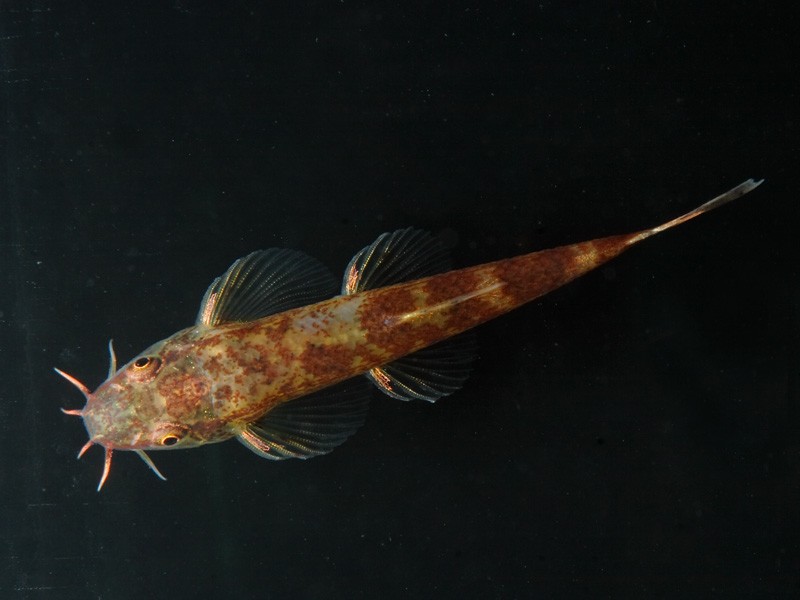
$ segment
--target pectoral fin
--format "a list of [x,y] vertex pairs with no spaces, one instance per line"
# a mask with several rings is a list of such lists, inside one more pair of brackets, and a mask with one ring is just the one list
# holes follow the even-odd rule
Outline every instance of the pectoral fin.
[[473,332],[468,332],[419,351],[380,367],[370,370],[366,375],[382,392],[394,398],[406,401],[413,400],[422,400],[433,402],[460,389],[468,377],[473,362],[477,354],[477,346]]
[[270,411],[259,421],[246,425],[237,436],[238,440],[252,451],[265,458],[276,460],[291,458],[304,459],[328,453],[345,441],[363,424],[367,413],[371,387],[365,379],[355,378],[281,405]]

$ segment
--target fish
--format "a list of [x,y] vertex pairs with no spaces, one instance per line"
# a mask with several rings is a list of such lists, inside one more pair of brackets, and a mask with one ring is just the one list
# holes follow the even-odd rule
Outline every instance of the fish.
[[385,233],[353,256],[339,285],[324,265],[302,252],[276,248],[257,251],[237,260],[208,286],[194,324],[147,348],[118,370],[112,340],[108,345],[110,362],[106,381],[92,391],[74,376],[54,368],[83,394],[86,404],[80,409],[61,409],[65,414],[81,417],[89,438],[78,454],[79,459],[95,444],[104,448],[104,465],[97,492],[106,484],[115,451],[134,451],[160,479],[165,479],[146,451],[190,448],[235,438],[252,452],[269,460],[304,459],[329,453],[348,439],[364,423],[373,387],[395,399],[433,402],[462,388],[478,353],[472,329],[556,289],[603,264],[642,241],[747,194],[764,182],[750,179],[698,207],[656,227],[538,251],[452,271],[447,251],[431,234],[413,227]]

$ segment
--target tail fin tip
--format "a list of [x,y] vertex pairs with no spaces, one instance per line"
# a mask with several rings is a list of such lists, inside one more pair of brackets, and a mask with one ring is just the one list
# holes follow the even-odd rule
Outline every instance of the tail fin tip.
[[751,178],[743,182],[731,189],[719,195],[696,208],[682,215],[667,222],[647,230],[643,231],[628,241],[628,245],[636,243],[651,236],[676,226],[739,198],[752,191],[764,182],[764,179],[756,180]]

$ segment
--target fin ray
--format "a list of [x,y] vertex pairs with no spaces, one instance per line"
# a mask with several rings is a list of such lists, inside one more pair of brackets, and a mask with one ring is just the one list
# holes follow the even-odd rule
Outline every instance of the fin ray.
[[433,402],[460,389],[468,377],[472,364],[477,356],[477,343],[473,332],[468,332],[444,341],[367,372],[367,377],[385,394],[400,400],[422,400]]
[[256,454],[272,460],[295,458],[304,459],[328,453],[348,439],[364,423],[370,398],[370,387],[365,379],[356,378],[286,403],[273,409],[259,421],[246,425],[237,436],[238,440]]
[[195,323],[213,326],[227,322],[250,321],[323,300],[336,295],[336,283],[330,272],[321,263],[302,252],[286,249],[273,248],[254,252],[235,261],[224,274],[214,280],[205,293]]
[[359,251],[350,262],[346,270],[341,290],[342,294],[353,294],[361,291],[383,287],[440,273],[450,269],[450,261],[448,253],[444,246],[428,232],[412,228],[407,228],[380,235],[373,243]]

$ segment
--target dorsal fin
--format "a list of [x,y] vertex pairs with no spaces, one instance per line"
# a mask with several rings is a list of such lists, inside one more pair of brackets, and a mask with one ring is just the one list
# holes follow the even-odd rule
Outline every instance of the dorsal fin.
[[[447,250],[427,232],[410,228],[380,235],[374,242],[357,253],[350,262],[346,270],[342,285],[342,294],[350,294],[422,278],[440,273],[451,268]],[[392,397],[403,400],[421,399],[432,402],[461,388],[468,375],[471,364],[475,359],[477,346],[472,332],[468,332],[421,350],[383,366],[371,369],[366,375],[381,391]]]
[[228,322],[238,322],[254,320],[326,299],[336,294],[336,283],[334,277],[320,262],[301,252],[285,249],[274,248],[254,252],[235,261],[224,274],[214,280],[207,290],[201,304],[195,324],[213,326]]
[[237,436],[238,440],[252,451],[265,458],[276,460],[291,458],[308,458],[327,453],[344,442],[363,424],[367,412],[371,388],[365,379],[355,378],[278,406],[256,422],[246,425]]

